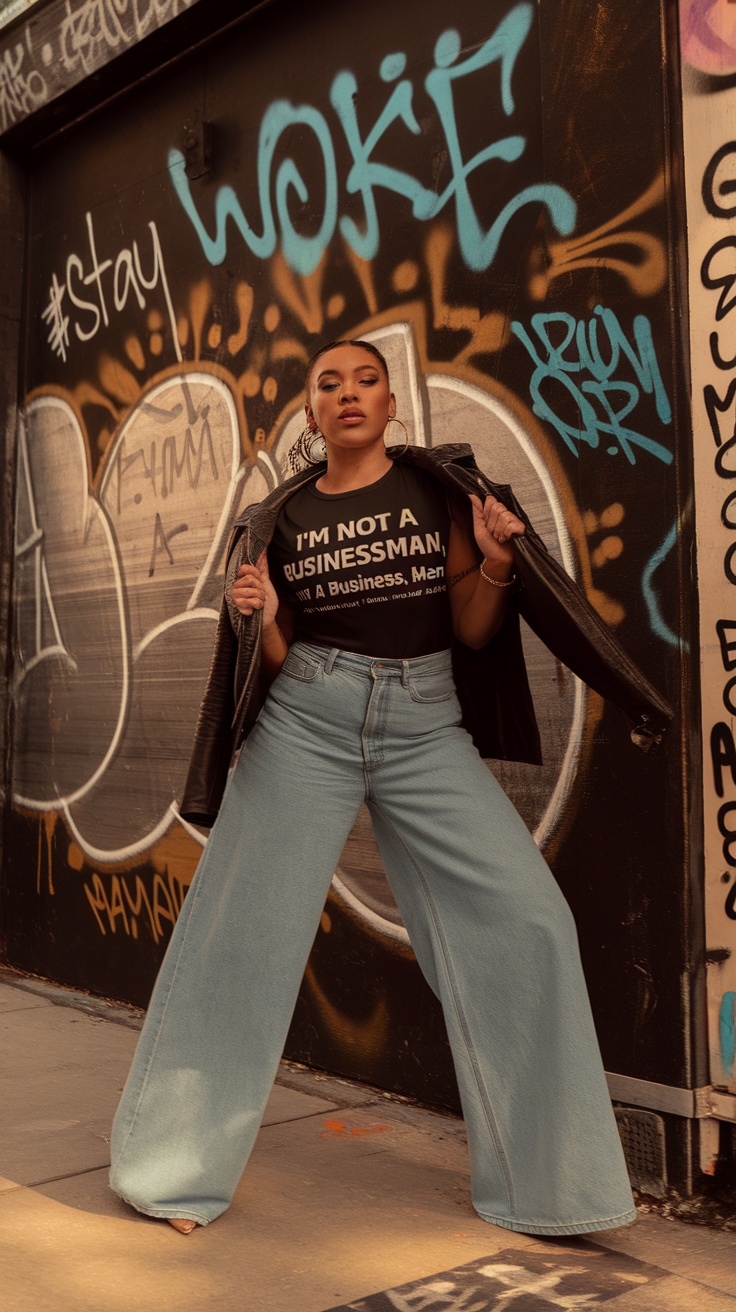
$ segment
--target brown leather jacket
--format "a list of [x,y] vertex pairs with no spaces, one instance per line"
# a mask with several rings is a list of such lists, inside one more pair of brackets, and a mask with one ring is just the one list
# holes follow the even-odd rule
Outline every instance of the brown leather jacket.
[[[546,549],[508,485],[494,484],[478,468],[469,444],[446,444],[429,449],[410,447],[400,456],[435,476],[449,492],[495,496],[523,520],[527,532],[513,539],[518,584],[502,628],[486,647],[476,652],[456,642],[453,651],[454,673],[466,727],[483,757],[541,763],[540,741],[521,645],[519,614],[555,656],[596,691],[616,705],[636,724],[630,736],[644,751],[660,740],[673,712],[624,651],[578,587]],[[242,563],[254,563],[270,543],[278,513],[289,496],[305,483],[320,476],[326,465],[311,466],[278,487],[262,502],[247,508],[234,524],[227,552],[225,592],[219,619],[212,662],[200,710],[190,766],[180,810],[184,820],[210,826],[217,815],[229,768],[258,714],[265,694],[260,681],[261,612],[245,618],[228,599],[230,586]]]

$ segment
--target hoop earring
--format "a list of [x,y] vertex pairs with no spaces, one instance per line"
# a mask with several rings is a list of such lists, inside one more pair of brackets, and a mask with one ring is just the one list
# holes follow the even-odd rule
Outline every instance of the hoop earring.
[[[395,455],[391,455],[392,459],[401,458],[409,446],[409,436],[407,428],[403,421],[394,416],[390,416],[388,422],[396,422],[402,428],[404,436],[404,444],[402,448],[397,451]],[[384,433],[384,443],[389,454],[395,449],[393,444],[386,443],[385,432]],[[387,423],[386,428],[389,428]]]
[[[327,454],[324,436],[319,428],[313,429],[306,427],[290,448],[287,457],[290,470],[294,474],[299,472],[302,464],[311,465],[316,465],[324,462]],[[318,448],[321,441],[321,450]]]

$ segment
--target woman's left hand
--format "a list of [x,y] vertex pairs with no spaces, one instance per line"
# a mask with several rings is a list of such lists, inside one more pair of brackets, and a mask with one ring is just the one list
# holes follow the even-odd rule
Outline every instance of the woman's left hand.
[[486,561],[510,564],[513,560],[513,550],[510,539],[516,535],[523,535],[525,528],[523,522],[490,494],[483,502],[476,494],[469,494],[472,507],[474,538]]

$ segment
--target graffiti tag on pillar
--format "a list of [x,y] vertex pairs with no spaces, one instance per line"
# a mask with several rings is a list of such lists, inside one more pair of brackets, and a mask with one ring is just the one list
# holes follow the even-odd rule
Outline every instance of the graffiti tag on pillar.
[[[703,755],[704,843],[711,1078],[714,1084],[733,1086],[734,921],[736,906],[736,741],[733,728],[736,711],[736,343],[736,244],[732,232],[736,206],[736,142],[732,138],[733,97],[727,87],[686,96],[683,122],[685,130],[690,246],[691,357],[694,418],[694,482],[698,521],[698,569],[701,648],[700,673]],[[733,63],[733,5],[691,0],[681,10],[683,56],[704,72],[723,75]]]

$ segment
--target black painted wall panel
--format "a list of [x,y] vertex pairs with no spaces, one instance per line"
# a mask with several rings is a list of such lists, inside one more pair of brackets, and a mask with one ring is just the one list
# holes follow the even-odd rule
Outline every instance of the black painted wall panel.
[[[235,510],[266,493],[297,430],[303,363],[322,339],[378,333],[389,351],[401,413],[418,441],[472,440],[488,472],[514,483],[548,541],[638,662],[688,720],[692,708],[680,700],[690,616],[680,603],[680,564],[690,530],[679,518],[689,479],[688,434],[674,421],[681,364],[669,276],[671,195],[659,5],[542,0],[538,7],[504,2],[390,6],[380,0],[359,40],[341,5],[323,4],[300,15],[274,4],[36,154],[31,180],[28,314],[24,332],[26,417],[19,458],[14,796],[5,880],[8,961],[63,982],[143,1004],[201,848],[174,815],[218,606],[222,536]],[[543,768],[494,766],[546,853],[575,911],[607,1068],[664,1083],[683,1083],[689,1054],[679,978],[686,958],[687,759],[676,728],[666,751],[651,759],[633,749],[623,716],[577,689],[570,676],[531,641],[527,650],[548,763]],[[440,1014],[413,961],[368,833],[360,825],[347,849],[314,948],[288,1044],[291,1055],[439,1103],[455,1098]]]

